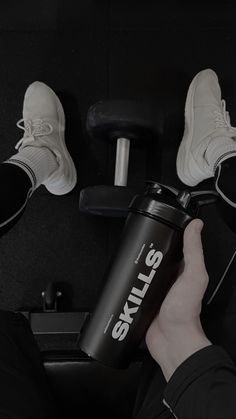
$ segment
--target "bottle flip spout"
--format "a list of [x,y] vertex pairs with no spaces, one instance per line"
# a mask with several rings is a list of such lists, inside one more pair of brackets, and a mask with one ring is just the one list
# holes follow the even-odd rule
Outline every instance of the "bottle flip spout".
[[204,190],[190,191],[186,189],[180,190],[174,187],[157,182],[153,181],[146,181],[147,189],[146,188],[147,193],[151,193],[160,194],[165,193],[170,194],[175,197],[176,201],[185,209],[191,209],[195,211],[202,206],[215,203],[219,197],[218,192],[211,190]]
[[215,203],[219,197],[219,194],[215,191],[209,190],[205,190],[201,191],[201,190],[191,192],[187,190],[183,190],[178,192],[177,201],[184,207],[182,208],[187,208],[190,206],[196,207],[201,207],[201,206]]

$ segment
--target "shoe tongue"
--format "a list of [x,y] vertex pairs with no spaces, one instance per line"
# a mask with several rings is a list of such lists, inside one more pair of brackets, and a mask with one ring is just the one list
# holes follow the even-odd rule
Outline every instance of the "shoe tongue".
[[207,75],[206,77],[201,77],[198,81],[197,87],[195,91],[194,97],[195,105],[202,106],[206,105],[204,104],[209,104],[218,107],[218,106],[221,101],[221,90],[218,82],[216,78],[211,75]]

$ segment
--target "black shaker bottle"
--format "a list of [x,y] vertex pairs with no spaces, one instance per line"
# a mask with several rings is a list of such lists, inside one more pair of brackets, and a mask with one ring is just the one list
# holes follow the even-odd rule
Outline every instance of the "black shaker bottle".
[[212,191],[200,191],[190,192],[186,190],[180,191],[174,188],[155,182],[149,182],[144,195],[136,195],[129,206],[129,212],[116,252],[109,265],[105,278],[105,284],[95,309],[82,330],[78,343],[81,350],[94,359],[106,365],[116,368],[127,368],[142,340],[151,322],[159,310],[166,295],[176,279],[183,255],[183,232],[188,223],[197,216],[199,205],[215,202],[217,193]]

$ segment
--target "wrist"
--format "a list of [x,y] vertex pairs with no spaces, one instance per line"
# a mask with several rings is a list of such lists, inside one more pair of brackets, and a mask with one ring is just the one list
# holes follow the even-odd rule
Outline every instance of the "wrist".
[[205,334],[204,331],[194,327],[187,327],[179,328],[173,333],[167,337],[167,335],[159,338],[157,344],[157,351],[152,353],[153,358],[157,361],[161,368],[167,382],[168,382],[175,371],[185,360],[198,351],[212,344]]

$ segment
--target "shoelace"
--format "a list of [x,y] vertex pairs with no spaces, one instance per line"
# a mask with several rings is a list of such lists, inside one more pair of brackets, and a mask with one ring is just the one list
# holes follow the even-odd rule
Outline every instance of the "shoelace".
[[222,100],[222,112],[217,110],[213,111],[215,119],[216,127],[217,128],[230,128],[230,130],[235,130],[236,132],[236,128],[232,127],[230,123],[230,119],[229,114],[226,110],[226,104],[225,100]]
[[[236,128],[231,126],[229,113],[226,110],[226,105],[225,100],[222,100],[222,112],[216,110],[213,112],[215,117],[216,129],[219,128],[225,128],[228,130],[223,134],[234,140],[235,140],[236,134]],[[227,152],[220,156],[217,160],[214,165],[213,172],[215,173],[217,166],[219,162],[223,157],[228,155],[230,151],[227,151]]]
[[53,128],[51,124],[42,120],[42,119],[27,120],[23,118],[18,121],[16,125],[25,132],[26,135],[16,144],[15,149],[19,150],[19,148],[23,142],[27,142],[27,138],[30,137],[31,141],[36,137],[48,135],[52,133],[53,132]]

